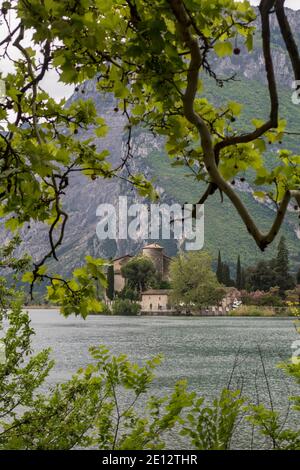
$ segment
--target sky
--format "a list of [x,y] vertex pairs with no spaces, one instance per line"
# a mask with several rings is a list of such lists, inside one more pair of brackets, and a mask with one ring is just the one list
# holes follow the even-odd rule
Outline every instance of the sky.
[[[42,87],[55,99],[58,101],[63,98],[68,98],[72,94],[74,90],[74,86],[67,86],[59,82],[57,73],[53,70],[50,70],[46,75],[42,83]],[[300,0],[286,0],[285,6],[296,10],[300,10]],[[3,60],[0,63],[0,72],[4,73],[4,74],[10,71],[11,65],[9,61]],[[258,5],[261,0],[250,0],[251,5]],[[9,18],[12,26],[16,20],[14,18]],[[4,1],[0,0],[0,7],[3,2]]]

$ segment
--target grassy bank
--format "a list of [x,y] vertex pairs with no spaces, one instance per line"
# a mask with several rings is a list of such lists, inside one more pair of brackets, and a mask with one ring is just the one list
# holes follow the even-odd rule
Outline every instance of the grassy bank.
[[243,305],[230,311],[228,316],[242,316],[265,317],[280,317],[293,316],[290,308],[286,307],[282,307],[260,306],[247,305]]

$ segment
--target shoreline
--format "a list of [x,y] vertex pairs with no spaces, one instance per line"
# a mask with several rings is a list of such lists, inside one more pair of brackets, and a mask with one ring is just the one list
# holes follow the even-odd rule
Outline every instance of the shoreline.
[[59,307],[55,306],[43,305],[24,305],[23,308],[25,309],[38,310],[51,309],[58,310]]
[[[138,318],[136,317],[149,318],[185,318],[189,319],[196,318],[256,318],[267,319],[265,318],[274,319],[284,319],[295,320],[295,317],[290,315],[148,315],[150,314],[142,315],[103,315],[100,313],[92,314],[92,313],[87,316],[98,317],[106,316],[109,317],[123,317]],[[57,310],[60,308],[56,306],[40,305],[34,305],[30,306],[23,306],[24,309],[29,310]]]

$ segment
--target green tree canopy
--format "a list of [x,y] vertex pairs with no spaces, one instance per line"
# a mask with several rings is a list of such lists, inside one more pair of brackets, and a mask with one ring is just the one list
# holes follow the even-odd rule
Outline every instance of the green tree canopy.
[[217,278],[220,283],[222,283],[223,279],[223,265],[221,256],[221,252],[219,249],[218,256],[217,265],[216,274]]
[[262,290],[267,291],[273,287],[278,287],[280,295],[283,297],[286,290],[294,289],[295,284],[295,280],[289,271],[289,254],[284,237],[282,237],[278,245],[277,256],[271,260],[265,261],[260,261],[256,266],[248,268],[246,276],[247,278],[247,287],[251,290]]
[[[32,219],[49,225],[49,251],[33,265],[33,275],[26,278],[33,285],[37,280],[50,282],[50,299],[63,304],[66,298],[75,305],[90,293],[85,274],[65,282],[53,273],[46,273],[44,264],[51,257],[57,258],[57,251],[62,243],[68,216],[61,199],[69,187],[69,176],[79,171],[91,178],[120,176],[136,186],[142,195],[157,196],[152,186],[143,175],[135,175],[128,171],[128,160],[133,157],[131,141],[133,129],[143,127],[165,138],[167,151],[173,163],[187,166],[196,179],[207,183],[205,194],[199,196],[199,202],[203,202],[218,189],[228,197],[260,249],[264,250],[276,237],[292,197],[300,207],[300,156],[283,148],[272,156],[272,165],[266,165],[266,142],[283,142],[286,132],[290,131],[279,115],[279,101],[271,47],[270,15],[276,15],[296,80],[300,80],[300,60],[292,29],[284,10],[284,1],[261,0],[259,10],[261,18],[261,35],[270,104],[269,116],[264,122],[254,117],[248,124],[249,131],[238,131],[236,126],[243,104],[232,101],[215,106],[207,99],[203,78],[208,74],[217,84],[226,86],[226,80],[216,75],[214,59],[241,52],[231,44],[237,38],[250,51],[253,46],[255,12],[247,1],[223,0],[174,0],[72,0],[65,2],[58,0],[12,0],[4,2],[0,15],[3,36],[0,53],[10,63],[5,76],[6,94],[1,100],[0,109],[1,130],[0,135],[0,216],[5,217],[7,229],[15,230]],[[98,116],[92,100],[78,100],[65,107],[65,100],[58,102],[43,89],[43,81],[50,69],[57,69],[60,82],[78,87],[88,79],[97,78],[98,90],[113,93],[119,109],[127,120],[127,151],[120,165],[113,167],[107,158],[109,153],[104,149],[97,150],[92,137],[77,139],[77,134],[92,127],[97,138],[107,133],[107,124]],[[275,212],[274,223],[266,233],[262,233],[231,181],[249,169],[255,174],[255,183],[260,196],[272,202]],[[84,311],[90,311],[91,306],[84,304]]]
[[183,254],[179,254],[171,263],[170,268],[170,274],[172,289],[172,299],[175,304],[183,303],[187,306],[194,308],[198,308],[215,305],[223,298],[225,291],[219,283],[216,276],[211,267],[211,258],[207,253],[200,251],[192,251]]
[[155,266],[152,261],[148,258],[144,256],[138,256],[128,261],[121,269],[122,276],[125,278],[128,286],[133,289],[140,293],[152,285],[151,284],[155,282],[156,272]]
[[238,290],[243,288],[242,270],[240,258],[240,255],[238,255],[238,257],[236,269],[236,280],[235,284]]
[[274,261],[274,269],[276,273],[276,282],[280,290],[281,295],[284,295],[284,291],[291,289],[295,286],[295,281],[293,277],[289,271],[289,254],[287,245],[284,237],[281,237],[278,246],[276,259]]

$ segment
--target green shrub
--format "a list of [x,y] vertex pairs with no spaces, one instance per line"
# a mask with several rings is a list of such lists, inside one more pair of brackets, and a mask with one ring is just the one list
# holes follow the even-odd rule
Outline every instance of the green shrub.
[[273,287],[268,291],[264,291],[258,290],[249,292],[245,291],[241,291],[241,298],[242,302],[246,305],[267,306],[273,306],[280,307],[285,305],[282,299],[279,294],[279,287]]
[[117,299],[113,304],[112,311],[113,315],[128,315],[133,316],[131,315],[136,315],[140,312],[141,308],[140,304],[136,302],[133,302],[128,299]]
[[[49,357],[50,351],[45,349],[34,356],[31,351],[31,337],[34,333],[30,326],[28,314],[22,310],[22,302],[13,302],[9,311],[0,308],[0,323],[2,347],[0,358],[0,450],[66,450],[78,447],[106,450],[164,449],[170,431],[186,438],[188,447],[201,450],[226,450],[232,448],[232,441],[237,435],[236,431],[238,426],[248,420],[263,437],[268,449],[279,449],[300,450],[300,436],[299,425],[291,429],[282,424],[282,418],[277,411],[267,408],[262,404],[254,405],[241,396],[241,392],[224,389],[214,400],[209,401],[193,392],[189,392],[185,380],[178,381],[168,395],[145,398],[154,377],[155,368],[160,364],[160,356],[155,357],[140,365],[130,362],[125,354],[114,356],[103,346],[89,348],[93,362],[77,372],[66,382],[57,385],[46,394],[36,393],[45,380],[54,364]],[[299,385],[300,381],[300,362],[281,365]],[[290,399],[295,412],[300,411],[300,397],[296,395]],[[125,389],[129,400],[124,405],[122,397]],[[7,329],[2,329],[4,319]]]
[[261,307],[250,305],[243,305],[233,310],[228,313],[232,316],[245,316],[266,317],[275,316],[275,311],[271,308],[269,308],[261,306]]
[[131,301],[138,301],[140,298],[140,293],[137,291],[131,288],[130,286],[126,285],[117,295],[118,299],[127,299]]
[[112,315],[112,311],[110,306],[108,304],[104,304],[102,309],[101,314],[106,315]]

